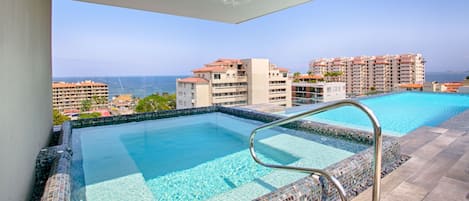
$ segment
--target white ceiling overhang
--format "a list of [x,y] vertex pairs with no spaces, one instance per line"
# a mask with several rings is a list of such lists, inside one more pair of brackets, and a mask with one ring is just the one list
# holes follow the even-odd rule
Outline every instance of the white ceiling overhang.
[[78,0],[82,1],[100,4],[136,9],[182,16],[218,21],[229,23],[239,23],[265,15],[304,3],[311,1],[312,0]]

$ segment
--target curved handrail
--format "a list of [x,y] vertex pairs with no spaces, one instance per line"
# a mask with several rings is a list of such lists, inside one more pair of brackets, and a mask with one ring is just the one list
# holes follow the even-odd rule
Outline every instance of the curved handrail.
[[381,127],[374,113],[367,107],[357,102],[349,100],[346,100],[337,102],[295,115],[271,122],[258,127],[251,132],[250,139],[250,147],[249,147],[251,155],[255,161],[261,165],[271,168],[291,170],[296,171],[320,175],[325,177],[334,184],[338,191],[342,201],[346,201],[346,194],[345,190],[338,180],[324,171],[319,169],[290,166],[286,166],[263,163],[256,155],[254,147],[254,139],[257,132],[263,130],[278,126],[289,123],[308,116],[344,106],[353,106],[358,108],[366,114],[373,124],[374,140],[374,168],[373,201],[379,201],[380,197],[381,164],[382,146],[382,142]]

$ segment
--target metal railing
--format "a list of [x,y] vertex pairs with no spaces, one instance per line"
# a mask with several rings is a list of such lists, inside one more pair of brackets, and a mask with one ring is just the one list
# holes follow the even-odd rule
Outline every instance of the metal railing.
[[314,174],[326,177],[330,181],[331,181],[338,191],[342,201],[347,201],[345,189],[337,179],[326,172],[320,169],[298,167],[269,164],[262,162],[256,155],[254,147],[254,141],[256,133],[259,131],[286,124],[308,116],[345,106],[353,106],[359,109],[365,113],[371,121],[373,125],[374,139],[374,156],[373,201],[380,201],[381,162],[382,152],[382,142],[381,127],[374,113],[367,107],[357,102],[349,100],[345,100],[324,106],[292,116],[288,117],[265,124],[253,130],[250,136],[250,147],[249,147],[251,155],[256,162],[266,167],[278,169],[283,169],[307,173]]

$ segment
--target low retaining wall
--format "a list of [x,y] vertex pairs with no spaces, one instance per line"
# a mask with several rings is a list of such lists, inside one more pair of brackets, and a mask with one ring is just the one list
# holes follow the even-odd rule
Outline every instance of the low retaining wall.
[[[283,116],[264,113],[247,109],[222,107],[218,106],[176,110],[97,118],[78,120],[64,123],[62,127],[58,140],[58,145],[45,148],[39,153],[36,165],[36,180],[41,182],[36,182],[35,192],[32,200],[53,201],[66,201],[71,199],[71,190],[73,181],[70,175],[72,153],[71,146],[71,140],[72,128],[81,128],[95,126],[109,125],[182,116],[208,113],[215,112],[220,112],[244,118],[265,122],[269,122],[283,118]],[[373,151],[371,147],[363,151],[326,168],[325,171],[337,178],[342,184],[346,190],[349,197],[353,197],[364,189],[368,185],[373,175],[372,163],[373,157]],[[257,198],[256,200],[319,200],[323,199],[330,200],[334,200],[338,198],[337,191],[333,188],[327,188],[327,180],[310,177],[306,177],[291,184],[284,186],[276,191]],[[302,120],[303,121],[297,121],[284,125],[284,127],[331,136],[342,139],[369,145],[373,144],[373,138],[372,134],[368,132],[334,126]],[[384,136],[383,141],[383,170],[388,165],[400,159],[400,148],[397,138],[393,137]]]

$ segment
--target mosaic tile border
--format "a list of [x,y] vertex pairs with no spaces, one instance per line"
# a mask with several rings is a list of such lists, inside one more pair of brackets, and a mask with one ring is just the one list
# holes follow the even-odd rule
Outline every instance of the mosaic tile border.
[[[220,112],[249,119],[265,122],[269,122],[283,118],[283,116],[255,111],[243,108],[232,108],[217,106],[208,107],[176,110],[156,112],[88,119],[83,119],[64,123],[57,141],[58,145],[45,148],[38,156],[36,172],[36,179],[43,181],[47,178],[46,182],[39,183],[45,186],[42,194],[40,193],[41,188],[36,186],[37,192],[31,200],[52,201],[70,200],[71,196],[72,180],[70,172],[72,155],[71,142],[72,128],[81,128],[95,126],[110,125],[133,122],[208,113],[215,112]],[[329,172],[342,182],[349,195],[354,196],[360,191],[357,187],[368,185],[366,179],[372,174],[371,161],[373,157],[372,148],[367,149],[344,160],[328,167],[325,171]],[[326,198],[330,200],[337,198],[337,193],[334,189],[328,188],[325,181],[311,178],[312,177],[306,177],[279,189],[278,191],[262,196],[255,200],[318,200],[321,198]],[[371,133],[365,131],[343,128],[315,122],[305,121],[297,121],[284,125],[287,128],[296,129],[308,132],[312,132],[369,145],[373,144],[373,137]],[[400,148],[397,138],[385,136],[383,140],[383,165],[385,166],[392,163],[400,158]]]

